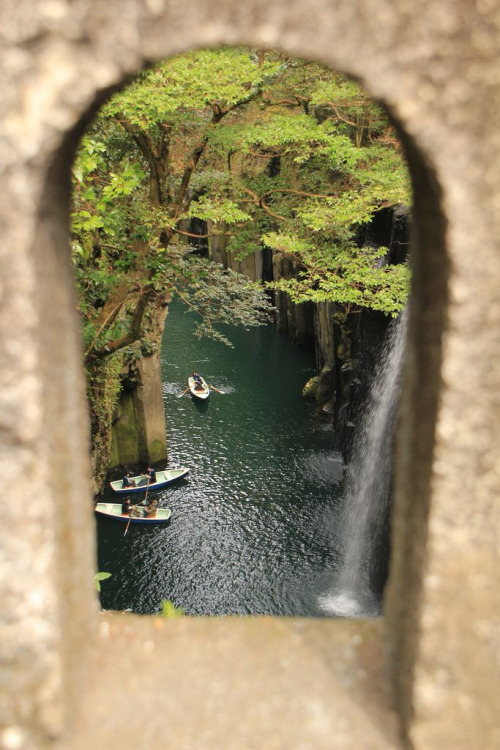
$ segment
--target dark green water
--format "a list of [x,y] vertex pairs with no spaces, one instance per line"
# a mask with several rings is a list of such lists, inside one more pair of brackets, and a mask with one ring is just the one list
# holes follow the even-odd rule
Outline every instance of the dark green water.
[[[172,508],[172,523],[168,528],[130,526],[126,537],[123,526],[112,521],[98,520],[98,570],[112,572],[112,577],[102,583],[101,600],[104,609],[130,610],[141,613],[157,613],[166,598],[192,615],[227,614],[324,615],[317,601],[334,585],[340,561],[338,529],[342,498],[342,459],[332,448],[332,429],[301,396],[302,386],[315,373],[313,354],[300,350],[270,327],[249,330],[225,329],[235,347],[193,337],[194,318],[178,304],[171,306],[163,344],[163,382],[170,466],[187,465],[192,471],[182,483],[156,493],[161,505]],[[224,391],[224,395],[212,392],[207,402],[195,402],[189,394],[177,399],[193,369],[199,370],[208,383]],[[104,499],[113,499],[109,490]]]

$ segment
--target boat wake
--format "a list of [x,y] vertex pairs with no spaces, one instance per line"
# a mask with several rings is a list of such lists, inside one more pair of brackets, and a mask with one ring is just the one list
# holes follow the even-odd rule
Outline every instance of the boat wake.
[[163,395],[176,395],[186,386],[182,385],[182,386],[177,383],[173,382],[162,382]]
[[210,381],[210,385],[214,386],[219,389],[223,391],[225,395],[234,393],[236,389],[234,386],[224,384],[220,384],[214,381]]

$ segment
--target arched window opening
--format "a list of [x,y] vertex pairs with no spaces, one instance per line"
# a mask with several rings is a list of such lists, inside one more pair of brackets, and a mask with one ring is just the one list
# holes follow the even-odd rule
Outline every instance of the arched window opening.
[[[147,69],[103,105],[81,139],[73,169],[72,248],[84,338],[84,355],[91,426],[92,467],[98,503],[100,573],[112,573],[100,591],[107,608],[153,613],[172,606],[190,614],[379,615],[388,568],[389,503],[392,481],[393,438],[405,335],[400,329],[398,354],[383,348],[387,329],[406,304],[409,288],[408,244],[411,203],[410,180],[399,139],[385,112],[355,82],[319,63],[290,57],[282,51],[238,47],[194,51]],[[192,370],[204,370],[208,378],[205,411],[185,407],[186,381]],[[250,329],[271,323],[305,349],[294,353],[274,331],[266,342],[262,333],[245,333],[236,350],[225,348],[236,328]],[[165,511],[147,516],[144,503],[154,498]],[[191,473],[184,482],[169,486],[173,469]],[[182,330],[176,361],[172,360],[176,328]],[[247,378],[237,384],[233,376],[235,361]],[[151,484],[145,473],[149,464],[158,470]],[[382,412],[372,407],[386,390]],[[159,531],[159,520],[172,522],[169,530]],[[125,495],[135,510],[120,506]],[[140,533],[141,565],[136,559]],[[127,469],[136,478],[121,479]]]

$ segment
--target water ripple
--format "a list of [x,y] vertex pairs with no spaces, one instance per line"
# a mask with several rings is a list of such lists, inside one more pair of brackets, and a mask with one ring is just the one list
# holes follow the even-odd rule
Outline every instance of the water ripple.
[[[247,331],[227,330],[235,349],[192,336],[193,320],[174,307],[169,313],[162,358],[163,385],[170,466],[188,465],[192,471],[184,481],[157,493],[161,505],[173,509],[170,527],[130,527],[126,538],[120,525],[100,519],[98,526],[99,569],[113,573],[102,585],[101,600],[105,609],[128,609],[143,613],[157,612],[166,598],[192,615],[231,614],[329,615],[317,599],[340,565],[336,530],[341,507],[343,466],[340,456],[332,449],[333,433],[324,430],[321,418],[300,396],[302,387],[314,370],[314,358],[268,328]],[[226,393],[213,392],[201,405],[190,397],[176,398],[193,369],[198,369],[210,384]]]

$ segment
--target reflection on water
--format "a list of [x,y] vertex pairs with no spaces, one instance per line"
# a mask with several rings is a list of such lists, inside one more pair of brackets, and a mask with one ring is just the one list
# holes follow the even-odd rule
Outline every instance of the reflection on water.
[[[122,525],[105,519],[98,522],[99,570],[113,573],[102,585],[101,600],[105,609],[128,609],[142,613],[157,613],[166,598],[189,614],[237,614],[326,615],[318,600],[337,573],[340,544],[336,536],[341,502],[342,460],[332,449],[332,434],[313,407],[301,399],[301,388],[314,371],[313,355],[294,346],[270,327],[250,330],[228,329],[235,348],[193,337],[194,320],[179,304],[171,306],[163,346],[163,384],[170,466],[186,465],[192,470],[183,482],[156,493],[161,505],[173,509],[170,527],[130,527],[126,537]],[[210,385],[224,391],[224,395],[213,391],[206,402],[194,401],[189,394],[177,398],[187,385],[187,376],[196,368]]]

